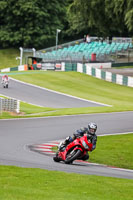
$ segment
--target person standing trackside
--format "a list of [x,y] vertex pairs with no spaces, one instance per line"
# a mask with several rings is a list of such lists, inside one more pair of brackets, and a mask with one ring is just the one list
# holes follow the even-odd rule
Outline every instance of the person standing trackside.
[[86,38],[86,42],[89,44],[91,41],[91,39],[89,35],[87,35]]
[[83,42],[86,42],[86,35],[84,35]]
[[37,60],[35,59],[33,59],[33,64],[37,64]]

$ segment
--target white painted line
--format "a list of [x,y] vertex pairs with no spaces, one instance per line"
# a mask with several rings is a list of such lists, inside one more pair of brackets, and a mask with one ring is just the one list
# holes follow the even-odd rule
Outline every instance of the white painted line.
[[34,147],[33,150],[46,152],[52,153],[54,151],[51,151],[51,148],[49,149],[38,148],[40,147],[36,148],[38,147]]
[[76,160],[76,162],[81,162],[85,163],[89,165],[97,166],[106,167],[111,169],[124,171],[131,172],[133,173],[133,170],[121,168],[116,167],[112,166],[104,165],[105,164],[92,163],[85,161],[80,161]]
[[110,134],[106,134],[98,135],[96,136],[107,136],[116,135],[120,135],[133,134],[133,130],[132,132],[128,132],[120,133],[116,133],[112,134],[114,133]]
[[[103,115],[116,114],[127,113],[131,112],[132,114],[133,111],[124,111],[122,112],[115,112],[101,113],[95,113],[85,114],[71,115],[64,115],[54,116],[40,117],[35,117],[25,118],[27,117],[23,118],[18,118],[4,119],[0,119],[1,120],[27,120],[40,119],[55,118],[70,117],[86,116],[99,115]],[[41,105],[40,107],[42,107]]]
[[37,145],[32,148],[42,149],[46,150],[44,149],[50,149],[50,151],[53,146],[49,146],[41,145]]
[[10,79],[11,79],[17,82],[27,85],[38,88],[44,90],[58,94],[66,96],[77,99],[84,101],[85,101],[97,104],[105,106],[112,107],[112,105],[110,105],[98,102],[89,100],[74,96],[60,92],[59,92],[49,89],[39,86],[33,84],[27,83],[24,82],[10,77]]
[[[52,142],[51,143],[43,143],[40,145],[49,147],[48,146],[56,146],[58,144],[54,142],[52,143]],[[49,145],[47,146],[47,145]]]
[[108,167],[107,165],[107,167],[112,169],[124,171],[128,172],[132,172],[133,174],[133,170],[121,168],[113,167]]

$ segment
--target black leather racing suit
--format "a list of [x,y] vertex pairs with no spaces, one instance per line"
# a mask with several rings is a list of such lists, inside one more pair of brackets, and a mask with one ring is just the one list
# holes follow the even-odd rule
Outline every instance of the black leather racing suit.
[[85,134],[87,134],[88,137],[93,145],[92,147],[92,151],[96,148],[97,136],[96,134],[92,135],[91,132],[90,134],[88,128],[84,127],[85,128],[82,128],[78,130],[73,134],[75,136],[71,139],[74,139],[70,141],[72,141],[77,138],[80,137],[81,137]]
[[[87,134],[87,136],[90,140],[93,145],[92,148],[92,152],[96,147],[97,138],[96,134],[93,134],[93,135],[89,133],[89,132],[88,128],[84,127],[85,128],[82,128],[74,132],[73,137],[70,136],[66,138],[65,142],[65,146],[66,146],[70,143],[74,141],[76,138],[81,137],[85,134]],[[88,152],[87,153],[82,159],[82,160],[86,160],[90,158],[89,157]]]

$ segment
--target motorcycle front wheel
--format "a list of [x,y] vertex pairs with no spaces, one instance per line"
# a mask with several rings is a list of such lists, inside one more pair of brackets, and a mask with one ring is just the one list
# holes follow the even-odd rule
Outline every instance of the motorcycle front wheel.
[[82,151],[78,149],[74,151],[69,153],[69,155],[68,153],[65,161],[66,164],[70,164],[80,156],[82,152],[80,152]]
[[56,154],[53,158],[54,161],[56,162],[60,162],[62,160],[59,156],[58,158],[58,153],[56,153]]

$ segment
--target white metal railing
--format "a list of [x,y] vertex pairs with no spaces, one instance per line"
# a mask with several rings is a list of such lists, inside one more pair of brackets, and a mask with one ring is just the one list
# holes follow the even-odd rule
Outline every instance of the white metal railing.
[[15,99],[7,99],[0,97],[0,113],[2,113],[2,111],[7,111],[19,113],[20,111],[20,101]]
[[[71,42],[69,42],[62,44],[58,44],[58,49],[63,49],[61,48],[72,46],[70,45],[74,46],[73,45],[82,43],[84,40],[84,38],[80,38],[82,39],[78,39]],[[42,52],[43,53],[48,52],[52,52],[50,51],[56,50],[56,46],[52,46],[54,47],[45,48],[37,51],[38,52]],[[91,41],[93,41],[99,38],[95,36],[91,36],[90,39],[91,37]]]
[[125,43],[132,43],[132,38],[126,37],[113,37],[112,40],[112,42]]

